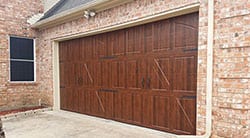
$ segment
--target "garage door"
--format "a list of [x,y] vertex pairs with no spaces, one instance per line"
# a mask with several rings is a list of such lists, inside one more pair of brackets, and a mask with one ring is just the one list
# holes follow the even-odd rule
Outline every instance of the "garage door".
[[60,87],[61,109],[96,116],[160,130],[177,134],[195,134],[196,130],[196,102],[197,70],[198,21],[198,12],[190,14],[134,27],[77,39],[61,42],[59,47],[60,65]]

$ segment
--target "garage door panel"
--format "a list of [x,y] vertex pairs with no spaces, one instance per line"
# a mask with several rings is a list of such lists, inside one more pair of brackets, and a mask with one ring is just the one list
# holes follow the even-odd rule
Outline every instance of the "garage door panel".
[[197,48],[198,42],[198,22],[198,16],[196,15],[186,15],[185,17],[173,19],[173,27],[174,45],[173,43],[174,49],[184,49]]
[[74,61],[74,48],[71,46],[74,46],[74,44],[72,40],[71,40],[67,42],[67,60],[68,62],[70,58],[70,61]]
[[102,63],[98,61],[99,62],[95,62],[93,65],[94,71],[93,79],[94,77],[93,82],[94,80],[94,85],[97,87],[101,87],[102,85]]
[[73,63],[68,65],[70,66],[68,71],[70,72],[68,72],[69,74],[68,73],[69,84],[72,88],[73,87],[77,85],[77,78],[75,72],[76,63]]
[[80,40],[76,40],[78,39],[69,41],[68,46],[68,51],[69,55],[68,60],[70,59],[70,61],[75,61],[73,62],[79,61],[80,57],[81,57],[80,54]]
[[82,85],[81,74],[81,65],[77,63],[73,65],[75,66],[74,69],[74,74],[75,78],[74,76],[75,80],[75,84],[77,88],[78,87]]
[[150,23],[152,24],[148,24],[144,26],[144,34],[145,40],[144,38],[145,44],[144,42],[145,47],[145,51],[147,52],[151,52],[153,51],[154,43],[155,39],[154,41],[154,24]]
[[94,40],[92,37],[87,37],[86,41],[85,42],[85,46],[84,44],[85,48],[85,59],[88,60],[89,59],[93,59],[94,57],[93,58],[94,52],[93,54],[94,50],[94,43],[95,45]]
[[93,64],[92,62],[82,62],[84,63],[80,63],[80,71],[78,71],[82,74],[79,76],[78,83],[83,85],[80,86],[87,87],[92,87],[94,84],[93,75],[94,77]]
[[177,118],[173,124],[175,125],[174,128],[176,132],[190,134],[195,134],[196,122],[195,117],[196,119],[196,108],[195,110],[196,102],[196,96],[191,95],[187,95],[185,96],[184,96],[177,98],[176,99],[174,103],[175,103],[175,110],[174,114]]
[[175,33],[174,31],[175,38],[175,42],[174,46],[176,46],[173,48],[180,48],[185,49],[196,48],[196,46],[197,40],[195,36],[196,36],[198,31],[191,27],[191,26],[179,23],[175,23],[174,26]]
[[78,92],[79,102],[79,112],[82,113],[86,113],[86,97],[85,99],[86,95],[85,90],[80,88],[79,88]]
[[102,98],[100,92],[99,92],[95,90],[85,90],[85,111],[88,115],[89,114],[97,116],[103,116],[104,118],[104,111],[103,102],[101,98]]
[[67,46],[65,41],[64,43],[60,43],[59,54],[59,58],[60,56],[59,61],[60,63],[65,62],[66,62],[68,58],[67,57]]
[[153,104],[154,106],[154,97],[149,95],[143,95],[143,108],[142,106],[143,110],[142,108],[143,116],[142,114],[143,120],[143,124],[147,125],[148,126],[152,126],[153,124],[153,116],[154,112],[153,114],[154,109]]
[[78,110],[79,112],[79,98],[75,98],[75,97],[79,97],[78,93],[78,89],[76,88],[72,88],[71,100],[69,101],[72,105],[71,109],[72,107],[73,111],[77,112]]
[[103,34],[99,34],[101,35],[98,35],[94,37],[95,43],[95,51],[96,55],[98,58],[102,58],[108,56],[108,43],[107,45],[108,40],[107,35]]
[[65,97],[63,98],[61,98],[62,105],[61,108],[64,109],[72,111],[76,111],[78,107],[77,106],[79,105],[76,105],[78,101],[77,98],[75,101],[74,97],[78,95],[76,93],[75,95],[75,90],[69,87],[70,88],[63,88],[59,89],[63,92],[60,94],[63,94],[61,95]]
[[122,118],[122,100],[123,102],[122,98],[122,94],[120,93],[114,93],[114,104],[113,102],[114,108],[114,118],[118,120],[121,120]]
[[70,89],[69,88],[65,88],[64,91],[64,96],[66,97],[64,101],[64,105],[66,106],[62,107],[67,110],[70,110],[70,106],[69,102],[71,101]]
[[63,49],[67,51],[63,54],[67,53],[66,54],[65,56],[66,60],[67,61],[72,61],[70,62],[74,61],[75,62],[80,60],[81,56],[81,50],[80,52],[81,45],[81,41],[76,39],[74,40],[70,40],[67,42],[65,44],[67,48]]
[[108,37],[109,45],[109,46],[111,50],[111,55],[116,56],[120,56],[125,55],[125,43],[126,35],[125,30],[120,30],[113,32],[109,33]]
[[101,97],[102,103],[103,101],[104,111],[104,116],[107,118],[112,118],[113,116],[113,92],[101,92],[102,96]]
[[111,77],[110,79],[111,73],[111,69],[110,71],[111,67],[111,62],[104,61],[103,63],[102,61],[102,76],[101,74],[102,80],[102,85],[101,86],[105,88],[110,88],[111,84]]
[[158,57],[150,59],[149,70],[149,78],[147,79],[147,83],[151,85],[146,86],[150,89],[157,91],[164,91],[168,92],[171,90],[172,80],[172,69],[171,71],[172,66],[172,62],[170,58],[171,57]]
[[145,79],[147,78],[143,77],[142,78],[143,72],[142,68],[145,67],[145,63],[144,63],[140,60],[128,60],[126,63],[126,75],[127,79],[126,80],[127,88],[130,89],[140,89],[144,87],[145,85]]
[[92,106],[92,103],[93,99],[92,101],[93,97],[92,99],[94,92],[88,91],[90,90],[85,89],[85,93],[84,91],[85,95],[85,105],[86,103],[85,108],[85,112],[88,114],[90,114],[94,111],[91,110]]
[[152,50],[156,52],[159,51],[166,50],[170,50],[170,29],[171,25],[169,20],[164,20],[166,21],[162,21],[154,23],[153,27],[154,43],[152,49]]
[[133,110],[132,101],[132,94],[130,93],[124,92],[126,93],[122,93],[122,119],[126,121],[132,121],[132,108]]
[[101,116],[107,118],[113,118],[113,93],[110,92],[96,91],[94,93],[93,91],[92,104],[92,114],[97,116]]
[[133,97],[133,106],[132,104],[133,108],[133,121],[138,124],[141,124],[142,122],[142,113],[143,115],[142,108],[143,103],[142,100],[142,94],[138,94],[134,93],[132,99]]
[[143,48],[144,42],[144,28],[141,26],[136,27],[130,28],[126,30],[126,54],[128,55],[139,54],[144,52],[144,46]]
[[73,75],[75,75],[74,69],[75,71],[75,68],[74,63],[66,62],[64,68],[65,66],[65,86],[73,86],[77,83],[75,83],[75,78],[77,78]]
[[199,20],[198,22],[199,18],[199,14],[198,16],[199,13],[198,12],[196,13],[188,14],[181,16],[177,16],[179,17],[172,18],[172,20],[177,22],[190,25],[192,27],[197,29],[198,27]]
[[64,75],[60,76],[60,79],[64,79],[61,83],[65,84],[64,85],[60,85],[60,87],[63,87],[71,85],[70,84],[69,79],[70,75],[69,77],[70,70],[69,72],[70,67],[69,69],[70,63],[66,62],[61,62],[63,63],[59,64],[63,66],[60,66],[60,69],[61,73],[59,73]]
[[112,74],[112,88],[125,88],[125,83],[126,81],[125,76],[126,76],[125,72],[126,74],[125,69],[126,69],[125,66],[125,61],[114,61],[110,64],[112,64],[111,72]]
[[99,115],[102,111],[101,112],[100,107],[97,95],[96,94],[97,92],[96,91],[91,89],[92,90],[87,90],[88,92],[88,97],[85,97],[88,105],[85,105],[90,107],[86,107],[89,112],[89,114],[95,115]]
[[66,110],[67,109],[66,105],[67,101],[66,103],[67,97],[66,93],[67,95],[65,88],[60,88],[60,105],[61,109],[65,109]]
[[96,115],[103,116],[104,118],[105,114],[106,110],[107,110],[105,104],[106,103],[105,99],[106,101],[105,96],[106,93],[99,91],[95,91],[93,95],[93,99],[97,99],[95,100],[97,101],[95,109],[93,107],[93,110],[97,110],[96,109],[99,111],[95,113],[98,114]]
[[81,60],[88,60],[94,58],[93,56],[94,50],[95,45],[94,47],[95,42],[94,44],[94,39],[91,37],[86,37],[85,39],[81,39],[81,42],[78,42],[81,44],[80,47]]
[[[112,69],[111,71],[111,64],[112,66],[111,62],[107,61],[99,61],[94,63],[93,64],[92,66],[93,70],[92,68],[93,71],[91,71],[89,69],[90,74],[88,78],[88,81],[90,81],[92,77],[93,77],[93,81],[94,85],[100,88],[107,88],[111,87],[112,80],[111,73]],[[92,76],[92,72],[93,72],[93,74]]]
[[145,51],[150,53],[151,52],[168,51],[171,49],[171,24],[169,20],[164,20],[166,21],[162,21],[145,25],[144,30],[145,28]]
[[171,107],[170,103],[171,105],[170,97],[159,96],[155,96],[154,99],[154,122],[153,124],[154,126],[166,129],[170,129],[171,114],[171,110],[170,105]]
[[67,109],[71,109],[69,110],[74,111],[75,110],[74,107],[74,96],[73,98],[74,94],[73,95],[74,92],[72,88],[68,88],[67,90],[66,88],[67,98]]
[[197,73],[195,71],[197,67],[196,65],[197,61],[196,60],[196,56],[183,56],[179,57],[175,57],[174,60],[173,71],[174,69],[173,76],[173,90],[176,92],[180,91],[181,92],[185,92],[185,91],[190,93],[191,92],[195,93],[196,91],[196,77]]
[[65,63],[64,62],[60,62],[59,64],[60,70],[60,74],[59,72],[60,76],[60,87],[65,87],[66,81],[65,83],[66,77],[66,70]]

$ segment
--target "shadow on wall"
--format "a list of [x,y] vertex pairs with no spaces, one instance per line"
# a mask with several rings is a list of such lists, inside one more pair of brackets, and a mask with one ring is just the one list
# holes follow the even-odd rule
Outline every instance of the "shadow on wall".
[[5,138],[5,134],[4,134],[2,122],[0,117],[0,138]]

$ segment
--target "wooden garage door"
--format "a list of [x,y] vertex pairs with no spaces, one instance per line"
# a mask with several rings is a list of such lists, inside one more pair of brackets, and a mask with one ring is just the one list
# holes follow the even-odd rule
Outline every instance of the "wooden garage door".
[[60,57],[60,85],[61,109],[72,111],[138,125],[165,131],[177,134],[195,134],[196,128],[196,112],[197,58],[198,32],[198,13],[194,13],[186,15],[125,29],[63,42],[60,43],[59,53]]

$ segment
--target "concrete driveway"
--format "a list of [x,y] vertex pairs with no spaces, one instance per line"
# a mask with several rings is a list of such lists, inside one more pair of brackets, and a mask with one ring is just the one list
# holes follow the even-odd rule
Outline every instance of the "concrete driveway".
[[47,112],[40,113],[36,115],[31,116],[22,118],[7,120],[3,122],[5,132],[7,138],[72,138],[131,138],[165,138],[174,137],[173,135],[166,133],[158,131],[126,124],[104,119],[69,112],[65,111],[45,111]]

